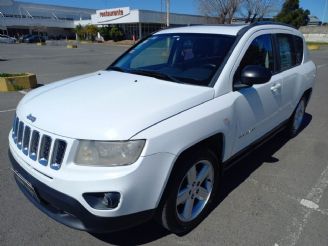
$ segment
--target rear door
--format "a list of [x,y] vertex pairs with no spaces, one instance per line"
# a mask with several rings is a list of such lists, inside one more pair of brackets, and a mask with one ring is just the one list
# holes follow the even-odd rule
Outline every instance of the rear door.
[[301,65],[303,58],[303,39],[297,36],[285,33],[276,34],[278,59],[279,69],[278,67],[279,72],[283,78],[282,104],[281,109],[281,115],[284,119],[288,119],[291,115],[296,106],[294,102],[298,102],[299,94],[303,88],[301,88],[303,84],[302,82],[304,79],[303,75],[302,75],[304,71],[300,71],[299,65]]
[[[234,74],[233,83],[234,91],[237,95],[237,99],[235,102],[235,110],[237,117],[237,128],[233,153],[234,154],[248,146],[250,144],[276,127],[282,120],[278,113],[280,109],[281,105],[282,77],[278,74],[276,74],[276,59],[274,41],[272,35],[262,31],[254,34],[249,40],[241,54],[242,54],[240,60],[236,63],[237,68]],[[240,76],[242,69],[248,65],[259,65],[269,69],[272,73],[272,79],[266,83],[254,85],[250,87],[243,87],[240,81]]]

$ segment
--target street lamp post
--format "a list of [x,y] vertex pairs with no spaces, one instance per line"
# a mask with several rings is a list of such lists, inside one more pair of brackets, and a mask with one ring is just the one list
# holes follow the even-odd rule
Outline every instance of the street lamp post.
[[322,25],[323,25],[325,16],[326,16],[327,0],[325,1],[325,5],[324,10],[322,21]]
[[168,28],[170,25],[170,0],[166,0],[166,24]]

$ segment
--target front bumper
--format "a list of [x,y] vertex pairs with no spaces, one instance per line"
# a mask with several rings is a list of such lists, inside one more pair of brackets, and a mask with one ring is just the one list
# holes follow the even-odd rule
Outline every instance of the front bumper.
[[31,193],[22,183],[16,175],[14,175],[17,184],[26,197],[38,208],[50,217],[59,222],[70,227],[81,230],[85,230],[91,232],[107,232],[119,230],[131,227],[151,219],[154,214],[155,209],[140,212],[128,215],[116,217],[100,217],[92,214],[87,210],[75,199],[49,187],[32,176],[20,166],[9,151],[9,158],[12,164],[12,168],[15,173],[20,175],[32,185],[37,195],[37,198],[31,194]]

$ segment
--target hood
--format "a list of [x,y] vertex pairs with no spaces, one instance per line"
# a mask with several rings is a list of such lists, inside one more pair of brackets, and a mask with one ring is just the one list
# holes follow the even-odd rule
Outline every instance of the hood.
[[[102,71],[68,79],[33,90],[24,97],[17,108],[17,115],[35,127],[61,136],[78,139],[103,140],[127,140],[137,133],[153,125],[174,115],[212,99],[214,95],[214,89],[205,87],[180,84],[149,77],[113,71]],[[26,117],[30,114],[37,118],[32,124]]]

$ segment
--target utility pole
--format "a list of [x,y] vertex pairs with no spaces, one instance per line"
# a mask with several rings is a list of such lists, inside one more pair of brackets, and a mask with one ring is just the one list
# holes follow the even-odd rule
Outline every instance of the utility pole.
[[326,14],[327,2],[327,0],[325,2],[325,4],[324,11],[322,19],[322,25],[323,25]]
[[166,24],[168,28],[170,25],[170,0],[166,0],[166,13],[167,11],[166,16]]

